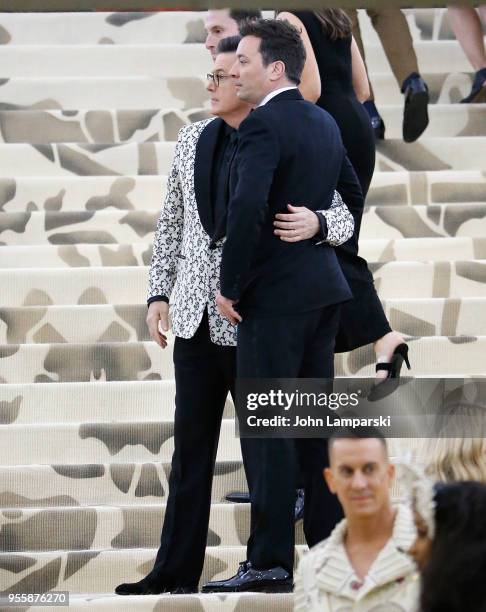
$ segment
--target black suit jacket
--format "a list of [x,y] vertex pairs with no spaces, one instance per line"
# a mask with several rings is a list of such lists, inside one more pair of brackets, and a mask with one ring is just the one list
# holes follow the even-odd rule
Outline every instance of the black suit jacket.
[[290,243],[284,242],[274,235],[273,219],[276,213],[286,212],[288,202],[301,203],[314,211],[322,207],[323,202],[330,202],[346,159],[339,129],[333,118],[324,110],[304,100],[296,88],[277,95],[265,105],[254,110],[241,124],[239,130],[239,143],[233,167],[232,191],[228,207],[227,236],[223,250],[221,272],[221,292],[223,296],[240,301],[239,308],[242,313],[251,311],[262,314],[284,314],[308,311],[351,299],[352,295],[338,263],[334,249],[327,245],[316,246],[312,240]]

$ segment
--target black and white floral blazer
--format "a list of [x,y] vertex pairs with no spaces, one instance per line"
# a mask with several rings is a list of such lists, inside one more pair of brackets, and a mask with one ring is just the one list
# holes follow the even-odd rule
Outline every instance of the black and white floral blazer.
[[[217,309],[215,299],[219,286],[219,272],[222,249],[210,249],[211,238],[204,229],[199,216],[195,195],[194,174],[196,147],[199,138],[205,127],[214,119],[208,119],[184,126],[179,133],[172,165],[168,178],[165,202],[157,224],[149,276],[148,299],[155,296],[170,296],[170,312],[173,335],[190,339],[195,333],[201,321],[204,311],[207,306],[211,340],[216,344],[226,346],[236,346],[236,328],[220,315]],[[352,236],[354,229],[353,217],[336,191],[332,204],[328,210],[320,211],[326,218],[328,229],[327,243],[336,246],[343,244]]]

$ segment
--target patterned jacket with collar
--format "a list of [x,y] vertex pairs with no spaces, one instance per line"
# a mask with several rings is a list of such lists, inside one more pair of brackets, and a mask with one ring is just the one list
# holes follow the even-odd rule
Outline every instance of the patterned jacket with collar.
[[[148,299],[157,296],[170,296],[170,313],[173,334],[182,338],[191,338],[195,333],[201,321],[204,311],[207,306],[211,340],[216,344],[226,346],[236,346],[236,328],[218,313],[215,300],[219,285],[219,272],[222,248],[210,249],[211,229],[208,222],[210,202],[208,189],[204,190],[196,181],[202,181],[207,188],[211,176],[201,177],[198,171],[204,159],[204,166],[210,168],[208,161],[214,151],[218,131],[222,123],[221,119],[209,119],[184,126],[179,133],[172,165],[168,178],[165,202],[157,224],[149,276]],[[321,212],[325,216],[328,228],[327,242],[336,246],[348,240],[353,234],[354,224],[351,214],[336,191],[330,209]],[[213,146],[203,149],[198,146],[202,133]]]
[[360,581],[351,565],[343,544],[346,531],[346,518],[338,524],[328,539],[315,546],[301,559],[295,579],[294,604],[294,612],[415,612],[418,606],[419,584],[416,566],[408,555],[398,549],[405,551],[410,548],[416,536],[416,531],[411,510],[406,505],[399,505],[397,512],[392,536],[373,563],[364,581]]

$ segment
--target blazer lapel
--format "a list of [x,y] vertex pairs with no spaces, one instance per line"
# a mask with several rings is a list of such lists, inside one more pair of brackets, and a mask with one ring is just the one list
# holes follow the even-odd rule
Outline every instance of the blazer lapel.
[[224,123],[221,118],[216,118],[207,125],[201,133],[196,146],[194,169],[194,185],[196,202],[202,226],[208,235],[212,238],[214,231],[214,219],[213,215],[211,186],[212,168],[214,156],[220,132],[223,127]]

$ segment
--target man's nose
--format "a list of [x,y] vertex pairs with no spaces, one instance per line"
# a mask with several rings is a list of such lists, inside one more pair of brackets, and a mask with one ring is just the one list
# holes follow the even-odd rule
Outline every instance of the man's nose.
[[358,470],[357,469],[353,475],[351,484],[354,489],[362,489],[366,487],[366,479],[362,472]]
[[206,38],[205,45],[206,49],[211,50],[215,47],[214,38],[212,34],[208,34]]
[[213,79],[208,79],[206,86],[206,90],[210,92],[211,92],[215,91],[216,87]]
[[238,78],[239,76],[239,74],[238,61],[235,61],[230,70],[229,73],[232,78]]

